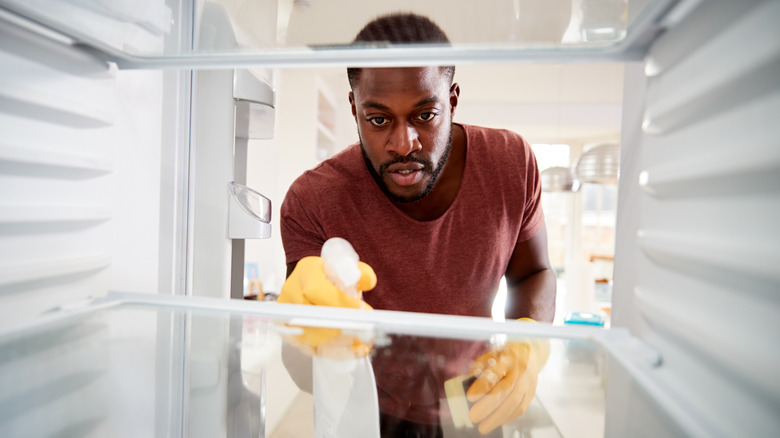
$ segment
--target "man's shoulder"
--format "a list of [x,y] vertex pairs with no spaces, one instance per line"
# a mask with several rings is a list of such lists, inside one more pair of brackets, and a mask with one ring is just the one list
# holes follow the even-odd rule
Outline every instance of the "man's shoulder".
[[475,155],[492,160],[525,160],[530,151],[530,144],[525,140],[523,136],[516,132],[508,129],[494,128],[470,125],[462,125],[466,134],[468,145],[468,149],[476,153]]
[[493,141],[502,140],[509,143],[517,143],[524,144],[525,141],[522,135],[512,130],[501,128],[495,128],[473,125],[461,124],[467,136],[471,140],[484,140]]
[[468,149],[475,152],[500,159],[504,156],[508,155],[515,158],[521,158],[527,155],[528,150],[530,146],[521,134],[511,130],[500,128],[494,128],[472,125],[462,125],[467,138]]
[[343,185],[348,186],[350,181],[354,181],[355,174],[361,171],[360,166],[362,163],[360,156],[359,145],[353,144],[329,158],[321,162],[314,167],[303,172],[292,184],[290,190],[300,193],[320,192],[321,191],[317,189],[328,188],[328,190],[322,190],[318,195],[326,195],[330,193],[338,192],[338,188]]

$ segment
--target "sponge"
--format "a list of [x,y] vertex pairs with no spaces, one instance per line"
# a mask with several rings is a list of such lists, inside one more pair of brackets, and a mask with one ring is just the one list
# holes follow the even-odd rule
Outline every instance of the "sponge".
[[476,379],[476,376],[462,375],[445,381],[444,388],[454,427],[459,429],[466,428],[471,430],[474,426],[469,417],[469,411],[472,405],[467,399],[466,394],[468,389]]

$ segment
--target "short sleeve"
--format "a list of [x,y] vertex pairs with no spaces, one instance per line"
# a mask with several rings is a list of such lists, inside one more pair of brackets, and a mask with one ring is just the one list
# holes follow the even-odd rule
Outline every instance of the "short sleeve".
[[523,144],[525,152],[525,198],[523,216],[521,227],[517,241],[520,242],[528,240],[538,233],[544,223],[544,217],[541,202],[541,185],[540,174],[534,153],[529,144],[523,138]]

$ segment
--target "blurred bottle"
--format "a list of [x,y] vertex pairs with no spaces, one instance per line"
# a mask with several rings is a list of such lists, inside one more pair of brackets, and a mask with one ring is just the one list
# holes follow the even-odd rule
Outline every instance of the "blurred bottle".
[[362,299],[362,295],[357,288],[357,284],[361,276],[361,272],[358,263],[360,258],[352,246],[346,239],[335,237],[327,240],[323,245],[321,252],[327,278],[342,291],[351,296],[358,299]]

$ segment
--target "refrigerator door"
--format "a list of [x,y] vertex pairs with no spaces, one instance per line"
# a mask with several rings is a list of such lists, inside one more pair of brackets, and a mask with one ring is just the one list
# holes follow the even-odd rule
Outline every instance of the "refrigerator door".
[[[349,65],[359,61],[360,65],[409,65],[451,63],[466,61],[493,62],[617,61],[642,59],[649,44],[664,26],[663,19],[679,1],[675,0],[552,0],[543,2],[527,0],[504,0],[487,7],[478,2],[466,1],[456,5],[448,0],[428,1],[365,2],[358,0],[318,2],[283,0],[263,0],[248,2],[190,0],[168,1],[163,0],[125,1],[99,0],[1,0],[0,9],[6,19],[69,44],[78,44],[123,68],[183,67],[188,68],[230,68],[256,66]],[[452,42],[452,47],[403,47],[351,46],[350,42],[365,23],[375,17],[400,10],[411,11],[428,16],[443,27]],[[233,28],[235,35],[225,29],[225,25]]]
[[[467,410],[462,388],[445,381],[469,374],[473,360],[483,353],[510,344],[531,343],[549,348],[549,359],[539,375],[536,395],[524,415],[500,428],[505,436],[574,437],[604,436],[605,361],[630,343],[622,331],[591,328],[574,328],[521,322],[499,323],[483,318],[315,307],[245,301],[139,294],[111,293],[107,297],[51,312],[32,322],[0,333],[0,409],[0,430],[4,436],[78,436],[83,437],[194,436],[248,436],[259,437],[324,436],[329,429],[339,429],[338,436],[371,436],[378,426],[377,400],[384,411],[438,423],[445,436],[477,436],[476,427],[456,406]],[[312,333],[338,333],[350,343],[321,343],[313,370],[301,368],[311,361],[301,340]],[[658,358],[651,353],[635,365],[651,371]],[[350,356],[353,351],[368,353],[367,360]],[[631,358],[642,357],[634,342]],[[313,385],[315,395],[297,389]]]

